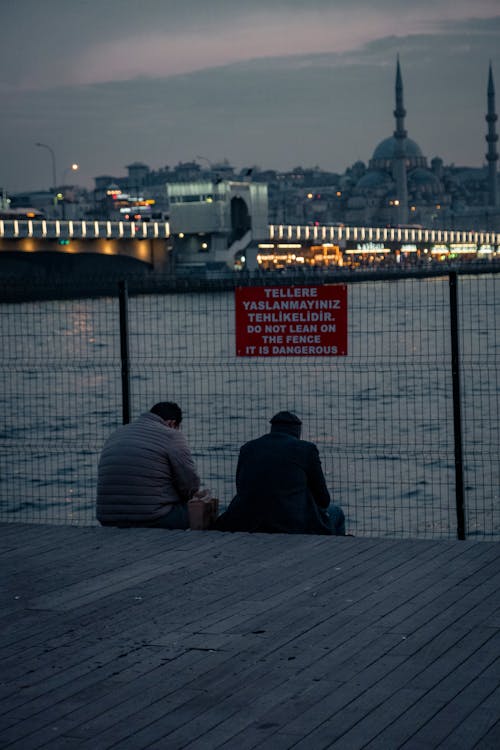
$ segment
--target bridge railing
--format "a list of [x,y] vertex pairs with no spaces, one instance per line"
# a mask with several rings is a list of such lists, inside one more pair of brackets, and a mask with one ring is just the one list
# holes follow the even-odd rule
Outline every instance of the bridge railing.
[[[496,250],[500,245],[500,233],[489,231],[463,231],[448,229],[425,228],[416,226],[400,227],[383,227],[331,225],[284,225],[270,224],[268,239],[276,241],[329,242],[339,243],[355,242],[415,243],[421,246],[426,244],[461,245],[468,245]],[[0,236],[11,239],[32,237],[37,238],[77,238],[81,239],[114,238],[132,239],[137,238],[170,238],[170,223],[154,221],[149,222],[85,220],[42,220],[0,219]]]
[[170,227],[168,222],[134,222],[124,221],[70,220],[66,221],[58,220],[40,220],[0,219],[0,238],[13,239],[33,238],[42,239],[72,238],[87,239],[111,238],[116,239],[145,239],[168,238],[170,234]]
[[371,227],[367,226],[355,227],[340,225],[320,225],[316,226],[304,225],[280,225],[270,224],[269,229],[270,240],[285,240],[330,242],[341,243],[346,241],[367,242],[385,242],[392,243],[397,242],[427,244],[432,245],[437,243],[450,244],[457,244],[498,247],[500,243],[500,233],[485,231],[464,231],[417,227]]

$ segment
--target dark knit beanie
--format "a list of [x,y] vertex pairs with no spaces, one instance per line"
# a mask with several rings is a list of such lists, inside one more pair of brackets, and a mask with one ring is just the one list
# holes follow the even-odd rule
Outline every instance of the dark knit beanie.
[[270,421],[271,425],[271,432],[283,432],[300,438],[302,422],[295,414],[289,411],[280,411],[272,417]]

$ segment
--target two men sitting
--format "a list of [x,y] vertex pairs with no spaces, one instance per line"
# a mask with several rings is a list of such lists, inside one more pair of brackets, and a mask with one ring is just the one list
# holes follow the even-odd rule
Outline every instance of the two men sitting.
[[[102,451],[98,467],[97,518],[102,525],[123,527],[140,526],[179,529],[189,529],[188,501],[200,490],[200,481],[188,444],[180,429],[182,411],[174,402],[160,402],[132,423],[118,428],[107,440]],[[345,520],[342,508],[331,503],[316,444],[300,439],[302,423],[296,415],[284,410],[271,418],[271,432],[243,445],[240,451],[236,474],[236,494],[225,512],[218,517],[214,528],[222,531],[345,535]]]

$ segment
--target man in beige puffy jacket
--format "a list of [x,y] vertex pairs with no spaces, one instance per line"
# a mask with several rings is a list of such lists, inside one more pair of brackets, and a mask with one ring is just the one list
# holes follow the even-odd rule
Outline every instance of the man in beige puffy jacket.
[[159,402],[133,422],[117,429],[106,441],[99,459],[96,516],[102,525],[124,527],[141,526],[174,529],[188,529],[189,525],[187,502],[199,490],[200,480],[186,439],[180,430],[182,412],[178,405],[172,402]]

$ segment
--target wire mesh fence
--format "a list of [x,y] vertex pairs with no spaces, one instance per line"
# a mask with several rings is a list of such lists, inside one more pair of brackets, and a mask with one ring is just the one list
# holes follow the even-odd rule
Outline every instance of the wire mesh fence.
[[[132,419],[160,400],[175,400],[184,409],[183,425],[204,485],[211,488],[224,508],[234,495],[234,475],[240,445],[268,431],[270,416],[284,408],[296,412],[303,420],[303,438],[317,443],[332,499],[344,507],[349,531],[357,535],[432,537],[456,537],[456,448],[454,422],[449,278],[445,277],[349,281],[348,285],[348,355],[340,356],[238,357],[235,346],[235,295],[233,290],[129,295],[127,312],[130,385],[130,415]],[[96,472],[99,452],[108,434],[122,422],[123,405],[119,294],[105,298],[0,304],[2,428],[0,434],[0,520],[94,524]],[[465,522],[466,535],[489,539],[500,538],[500,497],[498,417],[500,336],[495,322],[499,306],[499,275],[459,276],[458,295]]]

